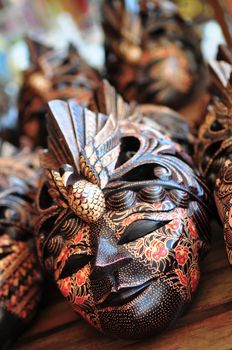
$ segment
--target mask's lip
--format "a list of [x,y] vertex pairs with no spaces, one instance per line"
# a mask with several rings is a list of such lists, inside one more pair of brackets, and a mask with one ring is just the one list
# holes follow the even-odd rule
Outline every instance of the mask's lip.
[[140,295],[150,286],[153,281],[154,283],[154,279],[153,278],[140,285],[135,287],[131,287],[123,288],[116,292],[111,292],[104,301],[101,302],[96,304],[96,308],[101,309],[102,309],[110,307],[119,307],[129,303]]

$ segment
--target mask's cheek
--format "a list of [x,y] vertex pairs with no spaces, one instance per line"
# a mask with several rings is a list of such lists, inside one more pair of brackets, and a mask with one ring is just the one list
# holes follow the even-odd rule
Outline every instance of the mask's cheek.
[[122,267],[118,272],[118,286],[121,288],[140,286],[149,281],[152,279],[155,279],[159,277],[159,274],[154,274],[152,270],[149,267],[142,263],[140,263],[138,259],[132,259],[128,265]]
[[91,265],[90,263],[81,269],[76,273],[75,273],[70,276],[63,279],[56,281],[60,291],[63,295],[70,303],[74,311],[76,312],[84,318],[93,326],[100,330],[101,330],[97,312],[95,308],[95,304],[94,299],[92,293],[90,280],[91,270]]
[[166,228],[167,225],[156,231],[136,240],[136,241],[126,244],[126,248],[131,255],[140,263],[145,266],[151,271],[153,276],[156,276],[161,273],[166,272],[173,268],[174,263],[175,259],[175,254],[173,248],[177,243],[180,238],[182,230],[179,228],[175,235],[171,233],[168,227]]
[[95,306],[95,301],[93,293],[92,285],[91,281],[92,263],[89,264],[72,276],[72,281],[73,289],[72,298],[70,301],[75,312],[79,314],[84,318],[94,327],[101,331],[102,331],[99,319],[98,312]]
[[[56,281],[60,279],[62,272],[70,258],[76,256],[81,255],[89,257],[92,257],[96,255],[96,243],[92,241],[90,229],[88,225],[83,225],[82,228],[76,231],[75,234],[70,234],[69,230],[67,230],[67,224],[66,227],[66,232],[61,232],[64,237],[64,243],[63,247],[60,252],[59,255],[54,257],[54,276]],[[79,279],[83,279],[82,275]],[[73,272],[79,270],[79,269],[74,270]]]
[[60,279],[56,282],[60,290],[64,297],[68,299],[68,301],[75,305],[82,304],[84,301],[89,299],[90,295],[90,284],[89,280],[90,272],[90,264],[89,264],[84,267],[75,273],[74,273],[70,276]]

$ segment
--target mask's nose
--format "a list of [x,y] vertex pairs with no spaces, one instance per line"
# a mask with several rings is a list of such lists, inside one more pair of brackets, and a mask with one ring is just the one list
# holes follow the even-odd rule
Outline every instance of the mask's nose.
[[127,252],[125,248],[122,246],[117,245],[117,244],[116,240],[110,237],[106,238],[102,237],[99,238],[97,254],[96,256],[95,267],[103,272],[102,270],[106,271],[111,272],[126,264],[128,261],[128,259],[131,259],[131,255]]

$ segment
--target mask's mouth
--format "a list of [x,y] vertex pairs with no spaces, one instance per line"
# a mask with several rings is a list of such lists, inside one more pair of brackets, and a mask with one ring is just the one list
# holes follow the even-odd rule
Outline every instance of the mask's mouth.
[[114,292],[110,293],[104,301],[96,305],[97,309],[101,309],[109,307],[119,307],[124,305],[130,302],[136,298],[144,292],[151,284],[154,280],[155,279],[151,279],[139,286],[124,288],[120,289],[118,292]]

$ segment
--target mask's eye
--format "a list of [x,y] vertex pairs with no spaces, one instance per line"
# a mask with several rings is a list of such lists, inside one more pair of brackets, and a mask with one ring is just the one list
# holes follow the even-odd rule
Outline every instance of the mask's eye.
[[70,256],[67,261],[61,273],[60,278],[61,279],[68,277],[75,273],[89,263],[93,257],[92,255],[80,254],[75,254],[77,255]]
[[149,220],[143,219],[145,220],[139,220],[134,222],[127,227],[118,242],[118,245],[120,245],[131,242],[148,234],[160,228],[170,222],[170,220],[168,221],[157,221]]

